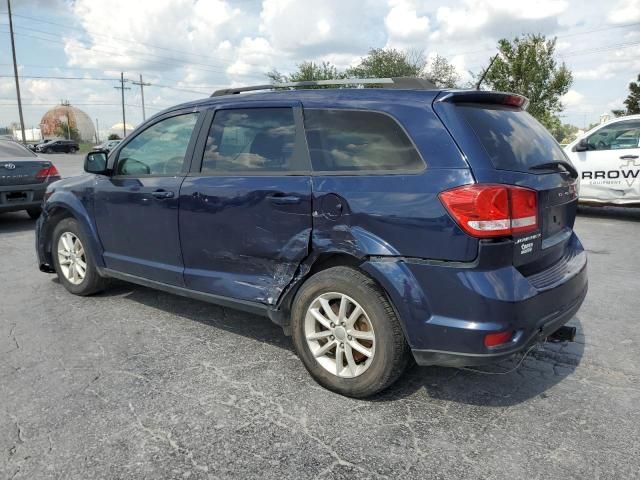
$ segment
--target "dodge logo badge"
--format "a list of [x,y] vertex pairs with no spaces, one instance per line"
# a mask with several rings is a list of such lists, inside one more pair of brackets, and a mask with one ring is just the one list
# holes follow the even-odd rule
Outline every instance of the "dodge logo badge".
[[8,163],[4,165],[5,168],[11,170],[15,169],[16,168],[15,164],[11,163]]

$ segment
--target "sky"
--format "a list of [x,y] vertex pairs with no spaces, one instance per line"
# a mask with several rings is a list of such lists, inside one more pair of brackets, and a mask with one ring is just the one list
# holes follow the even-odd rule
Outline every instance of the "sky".
[[[304,60],[329,61],[342,69],[355,64],[372,48],[391,47],[423,51],[428,58],[438,53],[454,64],[464,82],[487,65],[500,38],[510,38],[527,33],[540,33],[557,38],[557,59],[571,69],[575,81],[563,99],[562,121],[582,127],[598,120],[601,114],[620,107],[628,92],[627,85],[640,74],[640,0],[448,0],[22,0],[12,0],[13,20],[26,128],[37,127],[45,111],[65,99],[99,121],[101,133],[122,120],[119,84],[121,70],[127,80],[125,95],[127,123],[136,125],[142,121],[140,86],[131,84],[141,76],[148,85],[144,91],[147,117],[175,104],[208,96],[215,88],[265,83],[265,73],[273,69],[288,73]],[[0,0],[0,127],[19,120],[12,64],[6,0]]]

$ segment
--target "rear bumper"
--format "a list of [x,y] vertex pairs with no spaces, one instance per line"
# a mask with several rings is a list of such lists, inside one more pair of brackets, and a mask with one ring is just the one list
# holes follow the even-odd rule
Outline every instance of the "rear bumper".
[[[542,273],[526,277],[513,266],[497,267],[504,262],[504,246],[494,249],[501,254],[492,259],[492,245],[484,245],[481,258],[490,259],[481,263],[456,264],[405,259],[367,262],[364,268],[380,282],[389,294],[403,325],[406,338],[419,365],[463,366],[490,363],[512,355],[545,338],[570,320],[580,308],[588,290],[586,253],[576,236],[572,234],[565,258]],[[514,331],[511,341],[490,349],[484,345],[485,334]]]
[[0,212],[11,212],[40,207],[42,203],[43,197],[49,182],[37,184],[16,185],[4,186],[0,186]]

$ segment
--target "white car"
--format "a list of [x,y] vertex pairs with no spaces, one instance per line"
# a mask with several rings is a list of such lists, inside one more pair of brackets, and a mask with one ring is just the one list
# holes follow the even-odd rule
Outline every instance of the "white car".
[[579,199],[581,203],[628,206],[640,206],[640,115],[632,115],[613,119],[592,129],[565,147],[565,152],[579,173],[580,183]]

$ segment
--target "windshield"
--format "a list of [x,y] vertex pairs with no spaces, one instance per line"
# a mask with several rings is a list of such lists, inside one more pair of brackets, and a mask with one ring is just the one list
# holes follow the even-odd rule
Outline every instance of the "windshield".
[[496,169],[529,172],[531,168],[538,165],[556,161],[567,162],[567,158],[560,147],[548,131],[527,112],[508,107],[496,105],[475,105],[460,105],[459,111],[472,129],[483,146]]
[[0,142],[0,158],[5,158],[28,157],[35,157],[36,155],[26,148],[15,142]]

